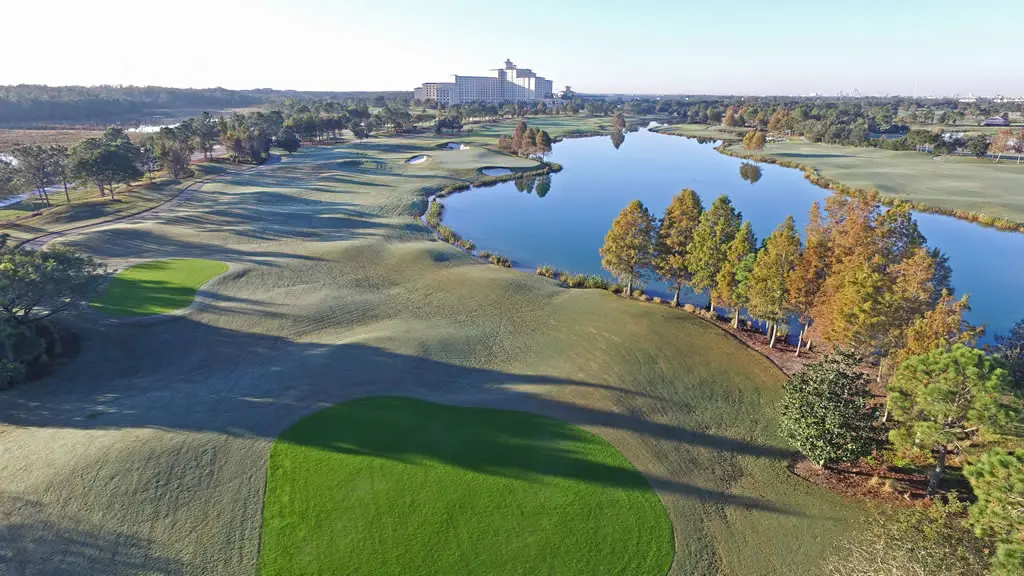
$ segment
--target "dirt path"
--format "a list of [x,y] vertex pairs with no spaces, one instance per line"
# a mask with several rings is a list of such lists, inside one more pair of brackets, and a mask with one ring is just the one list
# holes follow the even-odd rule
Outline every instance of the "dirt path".
[[[155,218],[168,211],[190,200],[196,192],[201,190],[206,183],[240,172],[247,172],[260,166],[253,166],[235,171],[210,176],[189,184],[180,190],[178,194],[164,202],[140,212],[105,221],[51,233],[23,242],[20,246],[26,249],[35,250],[43,248],[46,244],[59,239],[87,233],[114,224],[121,224],[141,221]],[[280,156],[273,154],[263,166],[270,165],[280,161]]]

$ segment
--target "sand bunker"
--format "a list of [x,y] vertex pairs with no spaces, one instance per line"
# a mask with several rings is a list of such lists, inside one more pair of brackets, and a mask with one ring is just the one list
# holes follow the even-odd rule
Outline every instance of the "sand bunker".
[[411,158],[406,161],[407,164],[417,164],[425,162],[429,157],[425,155],[419,155]]
[[480,171],[485,175],[490,176],[496,176],[509,174],[513,171],[507,168],[495,168],[484,168]]

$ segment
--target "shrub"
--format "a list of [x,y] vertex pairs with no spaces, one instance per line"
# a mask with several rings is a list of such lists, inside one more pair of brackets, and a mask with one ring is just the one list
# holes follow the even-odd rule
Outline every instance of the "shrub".
[[587,280],[587,276],[583,274],[573,274],[568,276],[567,285],[571,288],[583,288],[585,285]]
[[694,313],[696,312],[696,308],[693,304],[687,303],[686,302],[683,307],[686,312],[690,313]]
[[459,239],[456,243],[457,246],[465,250],[469,251],[473,251],[475,248],[475,244],[471,240],[465,239]]
[[655,297],[651,300],[656,304],[662,304],[663,302],[662,298],[658,297]]
[[537,275],[549,278],[555,278],[557,273],[557,272],[552,266],[548,265],[542,265],[537,268],[536,273]]
[[620,294],[624,290],[624,286],[618,283],[612,283],[608,285],[607,290],[615,294]]
[[822,467],[829,464],[855,461],[871,452],[875,440],[872,433],[875,412],[868,403],[872,396],[868,388],[868,376],[859,369],[861,359],[853,353],[839,352],[827,356],[819,362],[810,364],[784,384],[784,397],[781,403],[780,430],[783,436],[812,461]]
[[449,243],[454,244],[458,243],[459,238],[457,234],[450,228],[442,225],[437,228],[437,231],[442,240]]
[[585,288],[592,289],[609,289],[609,284],[608,280],[603,277],[599,275],[591,275],[586,278],[585,284]]
[[489,254],[489,261],[494,265],[507,268],[511,268],[511,261],[507,257],[497,254]]
[[14,362],[6,360],[0,360],[0,390],[14,386],[23,382],[26,376],[26,369],[25,365],[19,362]]
[[426,220],[429,225],[437,229],[440,225],[441,217],[443,209],[443,205],[435,200],[434,202],[431,202],[426,214]]
[[645,296],[644,291],[640,289],[637,289],[632,292],[632,297],[638,299],[643,299]]
[[491,257],[492,253],[488,251],[484,250],[478,253],[479,257],[486,259],[488,259]]

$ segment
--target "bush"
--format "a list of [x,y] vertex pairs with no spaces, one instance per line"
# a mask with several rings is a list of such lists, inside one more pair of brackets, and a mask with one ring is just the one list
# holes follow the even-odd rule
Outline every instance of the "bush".
[[489,261],[494,265],[507,268],[511,268],[512,265],[510,260],[506,257],[498,254],[489,254]]
[[612,283],[608,285],[607,290],[615,294],[619,294],[623,292],[624,286],[618,283]]
[[556,269],[549,265],[541,265],[536,270],[537,275],[549,278],[555,278],[557,273]]
[[20,384],[25,380],[26,374],[26,368],[24,364],[17,362],[13,362],[6,360],[0,360],[0,390],[2,390]]
[[599,275],[591,275],[586,278],[585,284],[585,288],[592,289],[609,289],[609,282],[603,277]]
[[868,388],[868,377],[860,368],[860,357],[848,352],[839,352],[827,356],[819,362],[810,364],[784,384],[784,397],[781,403],[780,430],[783,436],[812,461],[821,466],[837,463],[854,461],[871,453],[874,444],[873,425],[876,414],[867,402],[873,397]]
[[490,259],[492,253],[488,251],[484,250],[478,253],[479,257],[483,258],[484,259]]
[[441,225],[441,217],[443,209],[443,205],[435,200],[435,201],[431,203],[427,211],[425,219],[430,226],[437,228]]
[[693,304],[687,303],[683,305],[684,310],[689,313],[695,313],[697,309],[696,308]]
[[571,288],[583,288],[585,285],[587,280],[587,276],[583,274],[570,274],[566,275],[563,275],[562,280],[565,284]]
[[632,292],[632,297],[636,299],[644,299],[645,295],[644,291],[640,289],[637,289]]
[[458,247],[462,248],[468,251],[473,251],[475,248],[475,244],[471,240],[459,238],[455,243]]
[[452,244],[456,244],[459,240],[459,236],[450,228],[442,225],[437,228],[437,231],[442,240],[448,243]]

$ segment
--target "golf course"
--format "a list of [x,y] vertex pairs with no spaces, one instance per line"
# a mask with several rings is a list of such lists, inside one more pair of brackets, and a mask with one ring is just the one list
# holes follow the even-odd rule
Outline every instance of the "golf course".
[[[492,265],[438,239],[420,219],[430,195],[448,185],[474,181],[483,167],[530,169],[536,162],[491,150],[497,135],[512,133],[514,121],[485,124],[467,135],[386,136],[325,146],[307,146],[251,170],[229,170],[194,184],[188,200],[152,215],[74,230],[51,241],[96,257],[117,272],[89,306],[67,320],[80,340],[78,356],[48,377],[0,393],[0,574],[184,575],[387,574],[731,575],[815,573],[838,537],[850,532],[864,511],[861,504],[796,477],[787,470],[794,452],[778,435],[777,407],[785,376],[765,357],[698,316],[620,298],[604,290],[569,290],[550,279]],[[556,137],[579,129],[554,118],[535,123]]]

